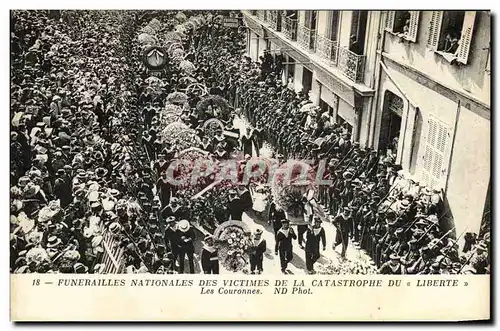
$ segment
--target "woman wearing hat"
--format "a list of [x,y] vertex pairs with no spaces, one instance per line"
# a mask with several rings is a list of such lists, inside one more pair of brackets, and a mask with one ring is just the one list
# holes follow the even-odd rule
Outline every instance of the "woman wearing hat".
[[202,269],[205,274],[219,274],[219,268],[218,251],[214,244],[214,238],[210,235],[206,235],[204,239],[204,245],[202,249],[201,256],[201,261]]
[[321,226],[322,220],[316,217],[315,216],[313,225],[309,225],[309,227],[306,233],[305,257],[306,263],[306,267],[309,274],[314,274],[314,263],[319,259],[320,255],[320,243],[322,243],[323,251],[326,250],[326,235],[324,230]]
[[179,273],[184,273],[184,265],[185,257],[187,254],[190,272],[190,273],[194,275],[194,247],[195,233],[189,222],[184,219],[178,222],[177,227],[179,238]]
[[263,256],[266,251],[267,247],[266,240],[262,238],[263,231],[259,228],[255,231],[250,252],[250,270],[251,274],[255,273],[260,274],[263,272]]

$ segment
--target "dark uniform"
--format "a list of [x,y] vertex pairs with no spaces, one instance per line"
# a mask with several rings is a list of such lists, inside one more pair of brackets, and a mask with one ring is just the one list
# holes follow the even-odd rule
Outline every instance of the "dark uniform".
[[320,255],[320,242],[322,242],[324,250],[326,247],[326,235],[324,229],[321,227],[317,228],[311,227],[307,230],[306,235],[305,255],[306,259],[306,267],[309,272],[312,272],[314,269],[314,263],[319,259]]
[[267,244],[265,239],[262,238],[258,241],[254,241],[254,246],[251,250],[249,256],[250,254],[250,270],[253,274],[254,271],[260,272],[259,273],[263,272],[263,256],[267,248]]
[[216,248],[212,246],[209,246],[205,245],[202,250],[201,257],[201,263],[203,271],[206,274],[219,274],[219,268],[218,253]]
[[352,221],[351,217],[342,214],[335,216],[334,221],[333,221],[337,229],[336,233],[336,237],[333,249],[335,249],[339,244],[343,244],[342,245],[341,257],[345,257],[346,252],[349,239],[349,235],[352,227]]
[[[281,272],[285,273],[288,263],[292,260],[293,256],[293,251],[292,240],[297,238],[297,236],[292,228],[287,228],[289,229],[284,231],[283,226],[278,232],[276,236],[276,240],[275,253],[279,253],[281,268]],[[281,222],[284,223],[286,222]]]

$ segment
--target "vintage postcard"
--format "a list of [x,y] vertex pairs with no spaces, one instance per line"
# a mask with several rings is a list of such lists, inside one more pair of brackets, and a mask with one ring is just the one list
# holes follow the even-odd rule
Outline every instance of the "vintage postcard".
[[[491,20],[490,11],[412,10],[14,10],[10,11],[10,257],[12,321],[452,321],[490,320],[491,128],[490,94]],[[78,305],[68,305],[70,298],[78,298]]]

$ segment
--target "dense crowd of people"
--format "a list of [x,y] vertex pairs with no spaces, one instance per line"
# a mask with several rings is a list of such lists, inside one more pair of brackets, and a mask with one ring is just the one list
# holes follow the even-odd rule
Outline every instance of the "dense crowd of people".
[[[368,252],[384,274],[489,273],[489,236],[478,237],[469,233],[452,235],[453,230],[444,226],[446,215],[442,194],[405,178],[393,159],[353,143],[349,132],[311,102],[306,94],[289,88],[281,79],[282,62],[264,55],[259,63],[244,55],[245,32],[222,26],[215,12],[183,12],[71,11],[13,11],[11,25],[12,78],[11,93],[11,272],[101,273],[110,271],[102,261],[107,253],[102,242],[110,235],[121,254],[125,272],[175,273],[194,272],[193,256],[196,233],[189,219],[189,208],[179,206],[176,188],[168,183],[165,171],[178,154],[178,147],[161,141],[161,113],[168,96],[179,93],[182,112],[179,120],[195,131],[200,138],[199,147],[217,159],[224,159],[237,149],[250,156],[253,145],[258,153],[265,142],[274,147],[276,159],[300,159],[327,160],[326,178],[334,184],[318,188],[317,202],[325,207],[336,228],[336,244],[341,245],[344,257],[350,239]],[[149,81],[150,75],[141,58],[145,48],[137,39],[138,31],[154,18],[162,23],[155,35],[163,42],[168,41],[175,26],[194,16],[201,17],[198,26],[183,32],[179,40],[188,65],[169,64],[162,73],[160,90],[155,90]],[[219,273],[213,239],[208,235],[201,253],[203,272]],[[249,207],[247,189],[231,191],[229,212],[235,220]],[[238,130],[231,125],[236,115],[246,118],[253,130],[238,139],[222,134]],[[209,118],[219,118],[225,127],[207,136],[199,127]],[[205,88],[213,101],[201,107],[202,95],[186,90],[192,81]],[[262,256],[252,258],[252,271],[262,272]],[[282,216],[277,218],[272,215],[277,230],[282,228]],[[466,240],[462,251],[458,251],[458,239]],[[257,234],[256,248],[263,245]],[[305,229],[298,229],[299,236],[307,234]]]

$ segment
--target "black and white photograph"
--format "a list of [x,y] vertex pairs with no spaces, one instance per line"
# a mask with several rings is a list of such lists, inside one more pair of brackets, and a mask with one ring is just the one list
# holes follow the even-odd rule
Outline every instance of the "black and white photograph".
[[267,275],[316,277],[342,275],[490,275],[491,177],[491,116],[490,103],[491,15],[490,11],[413,10],[178,10],[10,10],[10,274],[160,274],[239,275],[243,279],[259,279]]

